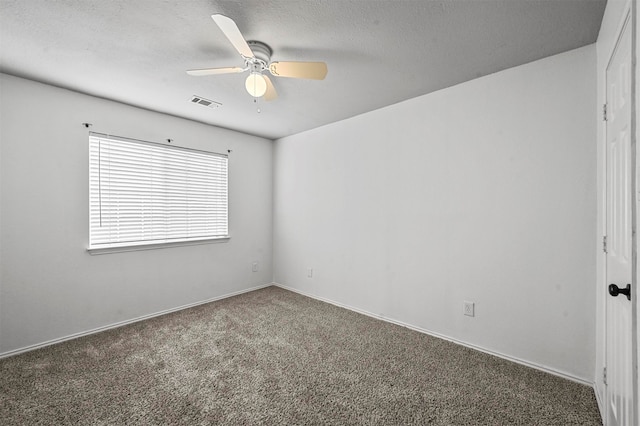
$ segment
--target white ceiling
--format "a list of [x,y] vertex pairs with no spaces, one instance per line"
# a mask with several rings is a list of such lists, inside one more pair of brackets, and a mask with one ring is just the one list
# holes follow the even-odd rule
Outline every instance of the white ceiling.
[[[229,1],[207,0],[0,0],[0,71],[153,110],[273,139],[307,130],[502,70],[595,42],[607,0],[451,0],[413,1],[319,0]],[[241,58],[209,16],[217,12],[233,18],[247,40],[260,40],[273,48],[272,60],[326,61],[329,71],[325,81],[272,78],[280,97],[273,102],[254,101],[244,89],[245,74],[192,77],[184,73],[187,69],[244,65]],[[223,103],[221,107],[212,109],[190,103],[193,94]]]

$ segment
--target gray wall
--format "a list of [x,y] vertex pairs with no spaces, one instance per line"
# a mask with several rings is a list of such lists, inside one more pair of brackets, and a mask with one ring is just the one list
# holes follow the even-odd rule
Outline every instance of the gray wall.
[[[471,345],[591,383],[594,377],[596,212],[596,49],[591,45],[276,141],[274,200],[274,280],[285,286],[463,342]],[[463,300],[476,302],[476,318],[463,316]],[[307,268],[313,268],[313,278],[307,278]]]
[[[0,232],[2,265],[0,275],[0,354],[105,326],[266,284],[272,281],[272,141],[128,106],[5,75],[0,75],[0,123],[1,177]],[[230,242],[91,256],[87,253],[88,235],[88,130],[82,126],[83,122],[93,123],[92,131],[157,142],[171,138],[176,145],[224,153],[231,149],[229,164],[230,194]],[[260,270],[254,273],[251,266],[254,261],[260,262]]]

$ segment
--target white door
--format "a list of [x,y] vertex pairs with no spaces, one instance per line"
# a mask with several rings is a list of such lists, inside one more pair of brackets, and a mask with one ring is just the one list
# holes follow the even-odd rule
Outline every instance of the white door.
[[606,374],[607,390],[606,394],[607,426],[633,426],[633,402],[632,319],[632,302],[625,294],[632,281],[632,216],[631,119],[631,24],[628,18],[624,25],[606,71],[607,109],[606,135],[607,181],[607,280],[606,313]]

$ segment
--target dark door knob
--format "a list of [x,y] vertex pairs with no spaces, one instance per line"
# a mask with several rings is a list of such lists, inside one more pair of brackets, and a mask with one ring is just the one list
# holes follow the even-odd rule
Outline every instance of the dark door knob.
[[631,298],[631,285],[629,284],[624,288],[620,288],[615,284],[610,284],[608,288],[609,294],[614,297],[616,297],[620,294],[626,295],[627,298],[630,302]]

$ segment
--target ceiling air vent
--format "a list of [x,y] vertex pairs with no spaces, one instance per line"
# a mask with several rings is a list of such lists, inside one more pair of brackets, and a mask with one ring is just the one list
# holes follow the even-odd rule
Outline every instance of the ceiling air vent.
[[208,99],[202,98],[204,97],[194,95],[191,99],[191,102],[197,104],[208,107],[212,108],[216,108],[222,105],[221,103],[217,102]]

